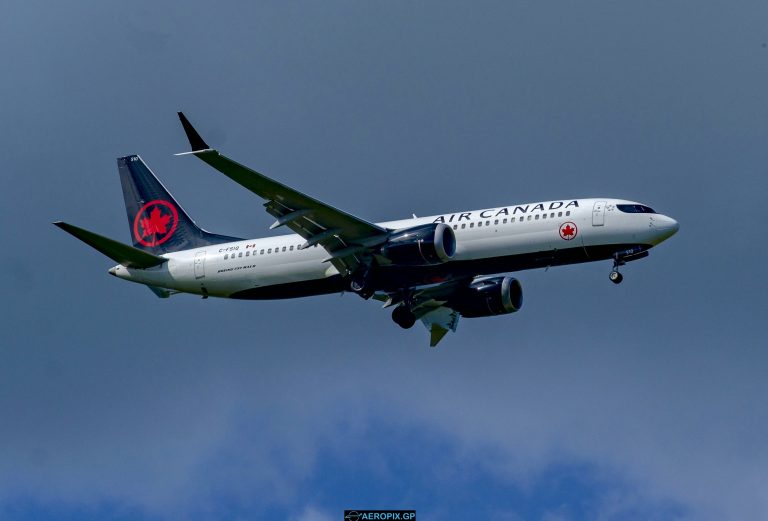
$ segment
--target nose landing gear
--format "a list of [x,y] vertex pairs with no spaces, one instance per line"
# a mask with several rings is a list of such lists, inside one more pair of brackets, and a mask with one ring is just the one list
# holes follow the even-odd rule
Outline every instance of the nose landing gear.
[[614,254],[613,259],[613,267],[609,275],[609,280],[615,284],[620,284],[623,280],[623,275],[619,271],[619,267],[625,264],[625,262],[622,257],[617,254]]
[[609,275],[609,279],[615,284],[619,284],[623,281],[623,277],[619,271],[619,267],[624,265],[628,262],[633,261],[647,257],[649,253],[646,246],[638,245],[626,250],[617,252],[612,255],[613,261],[613,267]]

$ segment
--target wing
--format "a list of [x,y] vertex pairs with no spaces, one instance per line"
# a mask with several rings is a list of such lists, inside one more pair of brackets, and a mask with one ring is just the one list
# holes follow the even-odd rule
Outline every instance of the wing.
[[370,249],[387,241],[388,230],[342,211],[289,187],[232,160],[209,147],[180,111],[178,114],[192,149],[188,154],[194,155],[249,190],[266,200],[264,206],[267,212],[277,218],[270,230],[284,225],[307,240],[301,248],[317,245],[322,246],[329,254],[327,261],[331,262],[343,276],[351,274],[363,263],[365,256],[370,255]]

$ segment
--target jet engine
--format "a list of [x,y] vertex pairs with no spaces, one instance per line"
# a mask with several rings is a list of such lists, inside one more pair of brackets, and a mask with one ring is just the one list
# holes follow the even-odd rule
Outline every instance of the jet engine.
[[420,266],[441,264],[449,260],[454,256],[456,248],[456,240],[452,228],[442,223],[432,223],[395,231],[381,248],[381,255],[395,264],[407,266]]
[[451,307],[467,318],[485,317],[512,313],[517,311],[522,307],[523,297],[521,284],[516,278],[506,276],[476,279],[463,290],[459,291],[451,301]]

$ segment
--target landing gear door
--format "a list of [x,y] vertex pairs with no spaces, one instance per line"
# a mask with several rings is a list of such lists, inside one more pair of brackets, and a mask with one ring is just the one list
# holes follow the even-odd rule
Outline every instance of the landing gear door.
[[205,262],[206,252],[199,252],[195,255],[194,264],[194,273],[196,279],[200,279],[204,278],[205,274]]
[[593,207],[592,218],[592,222],[593,226],[604,226],[605,213],[606,201],[596,201]]

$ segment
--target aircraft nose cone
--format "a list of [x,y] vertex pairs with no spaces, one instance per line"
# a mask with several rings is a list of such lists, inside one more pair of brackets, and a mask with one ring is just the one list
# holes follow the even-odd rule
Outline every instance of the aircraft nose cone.
[[664,216],[662,223],[662,228],[670,232],[670,236],[676,233],[679,229],[679,223],[675,219],[668,217]]
[[679,223],[675,219],[662,215],[654,216],[653,225],[657,232],[659,237],[659,242],[663,241],[677,233],[680,227]]
[[672,234],[677,233],[680,227],[679,223],[675,220],[673,219],[669,219],[671,220],[671,224]]

